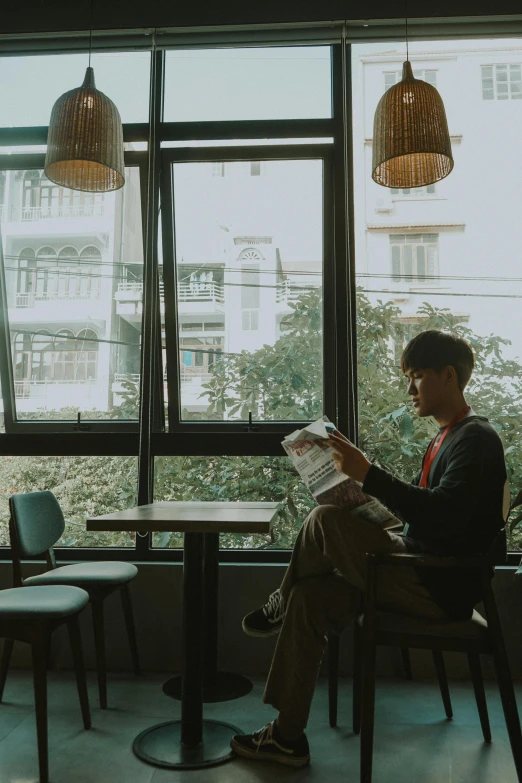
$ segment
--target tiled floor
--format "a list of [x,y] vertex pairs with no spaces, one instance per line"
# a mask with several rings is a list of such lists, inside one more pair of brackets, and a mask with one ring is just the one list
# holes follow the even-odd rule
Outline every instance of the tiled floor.
[[[110,675],[109,680],[109,708],[103,712],[97,707],[95,678],[88,675],[94,729],[83,731],[73,676],[66,672],[51,672],[49,676],[49,722],[51,783],[195,783],[260,783],[264,781],[357,783],[359,779],[359,740],[351,732],[351,680],[342,681],[338,729],[328,727],[326,689],[323,680],[318,685],[308,731],[312,755],[312,766],[299,771],[292,771],[270,764],[235,761],[207,770],[182,773],[150,767],[136,758],[130,749],[135,736],[150,725],[179,717],[180,703],[164,696],[161,690],[163,676]],[[516,777],[495,683],[488,684],[487,690],[493,738],[492,745],[484,746],[470,684],[453,682],[451,686],[455,719],[446,722],[436,684],[424,681],[378,680],[377,692],[374,768],[373,783],[516,783]],[[38,779],[31,672],[13,670],[9,675],[4,702],[0,707],[0,783],[36,783]],[[246,731],[258,728],[273,716],[272,709],[261,704],[262,682],[258,679],[251,694],[241,700],[205,706],[207,718],[219,718],[242,727]]]

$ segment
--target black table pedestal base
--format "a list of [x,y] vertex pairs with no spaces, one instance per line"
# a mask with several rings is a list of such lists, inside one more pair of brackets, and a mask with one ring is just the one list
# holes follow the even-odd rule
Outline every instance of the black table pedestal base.
[[[207,683],[203,682],[203,703],[213,703],[237,699],[249,693],[253,687],[253,683],[247,678],[239,674],[223,672],[217,672],[213,682]],[[163,688],[163,692],[168,696],[175,699],[181,700],[182,677],[179,676],[171,678],[164,683]]]
[[171,769],[196,769],[214,766],[224,763],[236,757],[230,747],[230,739],[235,734],[243,734],[241,730],[227,723],[210,720],[203,720],[203,741],[197,747],[188,747],[181,744],[181,721],[168,722],[154,726],[144,731],[135,738],[133,745],[133,751],[138,758],[154,766]]

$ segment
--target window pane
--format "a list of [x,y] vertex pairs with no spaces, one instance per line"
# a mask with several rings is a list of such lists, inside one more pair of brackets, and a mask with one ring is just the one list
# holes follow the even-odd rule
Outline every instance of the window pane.
[[165,121],[198,121],[273,119],[324,118],[331,116],[331,72],[330,47],[277,47],[273,48],[253,48],[189,50],[169,51],[166,56],[164,115]]
[[[181,369],[181,419],[243,420],[251,416],[259,420],[312,419],[322,414],[322,372],[323,164],[321,160],[267,161],[261,163],[266,176],[251,178],[249,162],[227,162],[224,177],[212,177],[213,162],[173,164],[177,270],[178,328],[182,337],[195,322],[201,326],[200,337],[205,344],[203,364]],[[208,361],[209,351],[218,345],[220,353]],[[166,292],[166,307],[173,292]]]
[[[6,497],[12,494],[48,490],[52,491],[58,499],[66,520],[65,532],[56,546],[121,547],[135,546],[135,533],[87,532],[85,524],[87,517],[105,514],[133,507],[137,501],[137,457],[23,457],[5,456],[0,458],[0,492]],[[0,546],[9,546],[9,505],[3,501],[0,508]]]
[[[454,171],[436,186],[440,198],[396,201],[391,214],[375,211],[385,192],[371,180],[373,117],[382,89],[382,70],[403,57],[404,42],[353,45],[354,108],[353,157],[359,164],[354,170],[355,230],[358,356],[360,445],[368,456],[409,482],[416,475],[427,443],[438,428],[433,420],[418,417],[412,409],[398,361],[406,341],[427,327],[446,330],[470,340],[476,355],[476,366],[465,395],[477,413],[487,416],[502,438],[513,499],[522,487],[522,380],[522,335],[520,315],[522,296],[522,272],[519,260],[519,206],[522,195],[522,185],[518,177],[506,178],[506,172],[522,167],[519,120],[505,114],[515,109],[484,104],[478,74],[491,76],[499,58],[508,58],[522,67],[522,46],[520,40],[480,40],[480,52],[475,41],[422,41],[409,44],[413,60],[421,68],[423,56],[437,72],[439,89],[446,109],[450,134],[462,134],[466,142],[453,141]],[[390,247],[394,226],[408,226],[403,252],[413,249],[414,268],[420,279],[412,283],[396,279],[400,248]],[[501,140],[481,167],[475,168],[476,150],[486,148],[490,139]],[[522,551],[522,525],[508,533],[511,548]],[[514,82],[499,82],[512,91]],[[374,334],[379,324],[378,341]]]
[[[18,57],[0,56],[0,104],[2,108],[0,119],[0,127],[48,126],[53,104],[64,93],[82,85],[88,63],[88,54],[22,56]],[[96,87],[107,95],[116,105],[124,123],[148,122],[148,107],[150,68],[150,54],[145,52],[93,54],[92,63],[95,75]]]
[[[231,549],[272,549],[291,548],[303,521],[309,512],[316,504],[287,457],[155,457],[154,498],[158,501],[172,500],[223,501],[274,501],[282,504],[271,535],[220,534],[220,547]],[[183,548],[183,534],[167,533],[153,533],[153,548]]]
[[79,411],[83,418],[136,418],[140,353],[143,253],[142,242],[139,169],[126,167],[126,185],[118,193],[92,194],[76,192],[51,184],[41,170],[13,170],[5,172],[6,185],[2,231],[9,325],[12,341],[17,419],[76,419]]

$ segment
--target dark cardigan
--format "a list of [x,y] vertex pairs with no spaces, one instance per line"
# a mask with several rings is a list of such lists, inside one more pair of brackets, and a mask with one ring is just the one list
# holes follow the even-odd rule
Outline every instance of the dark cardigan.
[[[497,433],[485,417],[473,415],[456,424],[447,435],[432,465],[426,488],[418,487],[421,471],[412,483],[404,482],[372,463],[362,489],[381,501],[405,522],[404,538],[408,551],[443,556],[468,556],[487,553],[504,524],[502,509],[506,470],[502,443]],[[476,603],[481,600],[480,583],[476,576],[465,573],[444,573],[418,571],[421,579],[437,603],[449,617],[456,619],[469,618]],[[505,538],[502,538],[501,552],[495,554],[495,563],[505,560]]]

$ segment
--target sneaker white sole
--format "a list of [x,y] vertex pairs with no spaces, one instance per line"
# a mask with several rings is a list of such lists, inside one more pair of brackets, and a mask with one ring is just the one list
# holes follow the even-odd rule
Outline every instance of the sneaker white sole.
[[279,634],[281,628],[281,624],[268,631],[258,631],[250,629],[243,620],[242,624],[242,628],[245,634],[252,637],[259,638],[263,638],[273,636]]
[[265,761],[280,764],[288,767],[299,768],[307,766],[310,762],[310,756],[298,758],[294,758],[289,756],[279,755],[275,756],[264,754],[254,750],[250,750],[235,742],[232,738],[230,744],[233,751],[238,755],[244,758],[259,761]]

